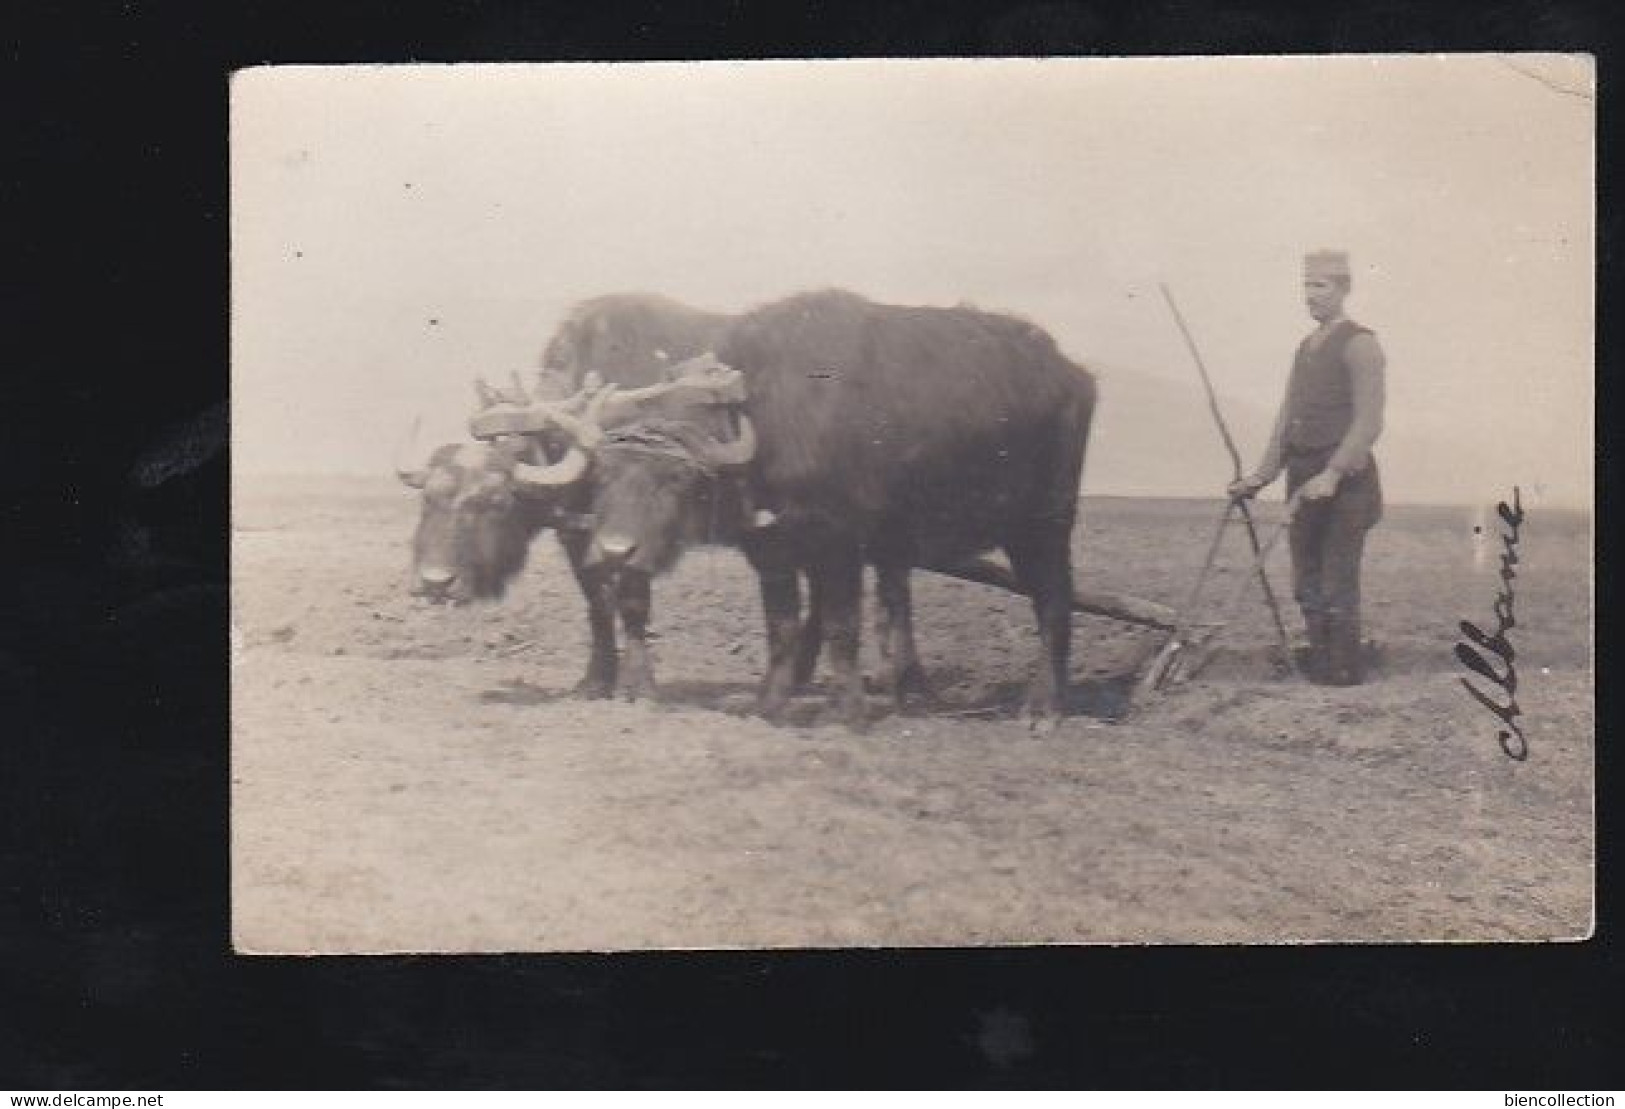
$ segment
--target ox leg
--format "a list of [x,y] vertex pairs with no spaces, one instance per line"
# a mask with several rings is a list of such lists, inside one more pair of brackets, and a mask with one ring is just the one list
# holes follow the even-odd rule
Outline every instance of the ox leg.
[[1035,727],[1049,729],[1063,713],[1068,679],[1071,636],[1072,575],[1067,537],[1064,533],[1058,542],[1052,535],[1005,547],[1023,591],[1031,595],[1041,646],[1026,699],[1025,714]]
[[893,662],[892,630],[893,624],[888,592],[882,581],[886,571],[876,562],[876,589],[877,603],[875,607],[873,629],[880,666],[873,683],[876,691],[891,693],[895,688],[895,669]]
[[879,602],[876,624],[885,672],[885,686],[894,699],[898,712],[906,714],[923,710],[935,703],[918,656],[912,625],[912,607],[910,583],[910,566],[877,564],[877,594]]
[[615,597],[625,637],[625,652],[620,665],[619,685],[622,696],[627,700],[652,699],[657,696],[647,639],[647,631],[651,607],[651,580],[648,574],[632,570],[624,570],[617,577]]
[[587,603],[591,645],[587,671],[575,689],[578,696],[597,699],[610,697],[614,691],[617,675],[617,655],[614,604],[603,575],[583,565],[589,537],[582,533],[561,538],[573,573]]
[[792,568],[758,566],[758,573],[768,638],[768,665],[759,694],[758,707],[762,716],[773,723],[782,719],[794,686],[794,670],[800,635],[800,590],[797,572]]
[[811,684],[816,671],[817,660],[822,649],[824,636],[822,587],[818,578],[814,576],[808,578],[808,610],[799,630],[793,668],[793,685],[796,690],[804,689]]
[[820,581],[824,627],[834,679],[829,709],[853,730],[861,730],[867,725],[867,706],[859,660],[863,563],[856,549],[838,549],[827,552],[812,570]]

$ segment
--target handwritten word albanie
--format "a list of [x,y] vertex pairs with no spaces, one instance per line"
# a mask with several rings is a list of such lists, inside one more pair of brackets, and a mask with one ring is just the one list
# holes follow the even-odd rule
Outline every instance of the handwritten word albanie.
[[1460,679],[1467,692],[1494,715],[1505,727],[1497,732],[1497,740],[1504,753],[1519,762],[1528,758],[1528,744],[1515,718],[1522,714],[1516,700],[1517,678],[1514,664],[1516,653],[1506,633],[1516,627],[1514,584],[1518,562],[1519,530],[1524,520],[1518,488],[1514,486],[1511,506],[1504,502],[1497,504],[1497,514],[1506,527],[1501,536],[1503,545],[1499,575],[1503,585],[1491,608],[1496,621],[1495,631],[1487,634],[1475,624],[1464,620],[1458,624],[1462,635],[1468,642],[1458,642],[1453,651],[1462,665],[1500,690],[1504,697],[1504,705],[1464,677]]

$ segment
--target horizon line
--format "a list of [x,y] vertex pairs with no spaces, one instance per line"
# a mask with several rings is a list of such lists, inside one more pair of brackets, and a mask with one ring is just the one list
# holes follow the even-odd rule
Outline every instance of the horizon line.
[[[373,471],[336,470],[320,471],[234,471],[231,476],[234,482],[239,478],[255,481],[342,479],[388,482],[394,479],[392,474]],[[1103,499],[1171,501],[1222,503],[1221,497],[1196,493],[1150,493],[1095,491],[1080,491],[1078,500]],[[1385,491],[1385,503],[1390,506],[1408,508],[1475,509],[1503,502],[1505,497],[1465,500],[1413,499],[1392,496]],[[1525,504],[1525,510],[1547,510],[1595,514],[1595,504],[1562,499]],[[1267,499],[1257,503],[1268,505],[1285,502]]]

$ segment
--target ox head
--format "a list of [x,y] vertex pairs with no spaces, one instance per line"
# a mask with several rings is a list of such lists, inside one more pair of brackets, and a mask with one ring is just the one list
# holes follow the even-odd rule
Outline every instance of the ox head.
[[742,421],[738,438],[726,442],[683,425],[650,424],[639,430],[647,441],[611,440],[597,454],[592,496],[593,536],[586,553],[586,564],[629,569],[648,574],[661,574],[673,566],[689,541],[721,541],[737,536],[738,486],[717,479],[748,464],[756,446],[748,419]]
[[557,406],[555,426],[576,448],[592,456],[590,499],[593,532],[582,557],[587,568],[659,574],[672,566],[687,542],[705,538],[722,539],[734,534],[729,522],[738,519],[737,487],[716,479],[741,471],[755,456],[756,438],[749,418],[740,413],[736,424],[723,405],[680,406],[676,412],[660,406],[675,399],[674,393],[649,398],[630,408],[618,405],[613,385],[595,394],[577,417],[565,405]]
[[556,508],[584,476],[589,461],[579,449],[571,448],[556,462],[548,463],[535,442],[513,436],[493,442],[453,444],[439,447],[421,468],[396,468],[404,485],[421,491],[420,517],[412,541],[412,593],[434,600],[457,603],[498,598],[523,567],[530,544],[541,529],[553,521]]

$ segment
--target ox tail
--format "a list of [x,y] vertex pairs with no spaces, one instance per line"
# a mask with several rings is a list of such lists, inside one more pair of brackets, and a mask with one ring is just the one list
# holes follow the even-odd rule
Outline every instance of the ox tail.
[[1073,369],[1078,383],[1070,390],[1069,400],[1059,407],[1053,445],[1053,455],[1049,462],[1049,471],[1055,479],[1044,487],[1048,501],[1038,508],[1042,516],[1065,522],[1069,528],[1076,517],[1081,494],[1086,459],[1098,398],[1098,388],[1095,376],[1079,366]]

